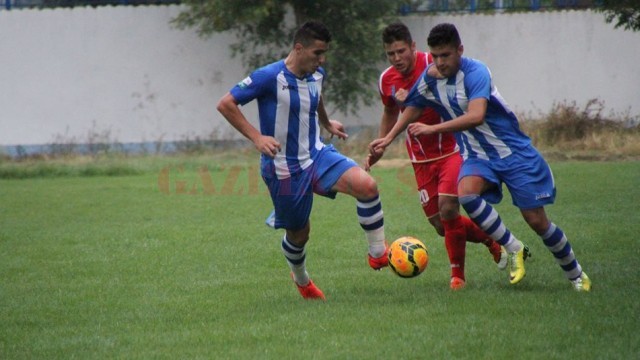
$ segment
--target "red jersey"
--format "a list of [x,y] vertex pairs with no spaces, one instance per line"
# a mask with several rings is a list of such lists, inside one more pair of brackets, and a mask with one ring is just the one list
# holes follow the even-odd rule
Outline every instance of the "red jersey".
[[[431,55],[423,52],[417,52],[415,65],[412,72],[406,77],[391,66],[381,73],[379,81],[379,90],[382,102],[387,107],[399,107],[401,112],[404,110],[404,106],[398,103],[395,97],[396,89],[403,89],[410,90],[429,64],[433,62]],[[432,161],[455,153],[459,151],[455,138],[453,133],[448,133],[425,135],[416,137],[410,136],[407,132],[406,137],[406,146],[411,162],[423,162]],[[423,114],[417,121],[430,125],[438,124],[443,121],[437,112],[431,108],[425,108]]]

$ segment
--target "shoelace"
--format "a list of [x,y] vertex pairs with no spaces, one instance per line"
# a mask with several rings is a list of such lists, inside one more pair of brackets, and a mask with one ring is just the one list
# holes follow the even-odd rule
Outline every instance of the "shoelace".
[[508,256],[508,264],[510,269],[511,269],[516,265],[517,261],[517,252],[513,253],[509,253]]
[[575,288],[580,288],[580,290],[583,286],[583,283],[582,276],[581,276],[576,279],[572,280],[573,283]]

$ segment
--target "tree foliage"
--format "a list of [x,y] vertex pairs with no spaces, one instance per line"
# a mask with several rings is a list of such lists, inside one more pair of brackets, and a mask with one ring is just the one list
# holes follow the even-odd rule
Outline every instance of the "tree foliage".
[[602,7],[598,10],[603,12],[607,23],[614,23],[616,28],[623,27],[625,30],[640,31],[640,0],[602,0]]
[[182,2],[189,7],[172,21],[179,28],[194,27],[200,36],[207,37],[220,32],[232,32],[238,39],[231,46],[232,57],[240,57],[245,67],[249,70],[285,57],[292,46],[293,33],[301,23],[311,19],[321,21],[331,30],[333,38],[325,67],[328,73],[325,98],[335,109],[344,113],[355,113],[362,104],[369,105],[376,99],[375,86],[379,71],[380,61],[384,60],[382,54],[381,31],[388,22],[394,19],[400,2],[396,0],[319,0],[315,1],[301,0],[187,0]]

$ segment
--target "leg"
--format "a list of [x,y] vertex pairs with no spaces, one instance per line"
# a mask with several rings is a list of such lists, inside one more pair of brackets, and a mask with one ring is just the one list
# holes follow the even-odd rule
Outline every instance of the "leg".
[[464,267],[465,263],[467,235],[458,210],[459,205],[456,197],[452,196],[439,195],[439,202],[440,215],[444,230],[445,245],[449,258],[451,269],[451,280],[450,285],[452,289],[456,290],[464,287],[465,279]]
[[332,191],[344,193],[353,196],[357,201],[357,211],[360,224],[364,231],[369,244],[369,263],[371,267],[377,270],[387,265],[387,246],[385,243],[383,211],[376,182],[366,171],[359,167],[351,167],[340,176],[338,180],[331,188]]
[[508,187],[512,197],[514,205],[521,209],[522,216],[530,227],[541,237],[545,245],[554,257],[563,270],[566,276],[572,283],[575,289],[579,291],[590,291],[591,282],[582,269],[576,258],[572,248],[563,231],[548,219],[544,206],[554,203],[556,192],[554,178],[549,166],[539,153],[533,151],[525,154],[514,154],[514,160],[505,175],[505,183]]
[[365,233],[366,238],[369,244],[369,265],[376,270],[388,265],[387,254],[387,247],[385,243],[383,211],[375,180],[354,161],[337,152],[332,146],[325,146],[321,151],[314,164],[316,175],[313,186],[314,192],[333,198],[339,192],[353,196],[357,201],[357,209],[359,222]]
[[521,213],[524,219],[530,227],[533,230],[540,236],[544,235],[549,228],[550,222],[547,217],[544,207],[540,207],[532,209],[521,209]]
[[[440,207],[442,220],[439,222],[444,231],[445,245],[449,258],[451,269],[451,284],[452,288],[462,285],[463,286],[466,279],[465,274],[466,244],[467,242],[484,244],[491,255],[499,270],[504,270],[507,265],[507,253],[497,242],[492,239],[483,231],[469,218],[459,213],[458,197],[440,195]],[[434,218],[439,220],[439,216]]]
[[481,243],[486,246],[499,270],[504,270],[507,265],[507,258],[508,256],[505,249],[482,230],[468,217],[461,215],[462,222],[466,230],[467,238],[467,242],[477,243]]
[[429,222],[435,230],[438,235],[443,237],[445,236],[445,232],[443,224],[439,214],[435,215],[427,218]]
[[581,278],[583,272],[581,267],[576,258],[571,245],[563,231],[553,223],[548,220],[544,207],[541,207],[533,209],[521,210],[523,217],[528,224],[542,239],[545,245],[553,255],[557,263],[562,269],[569,280],[574,281]]
[[492,206],[487,203],[483,198],[478,196],[491,188],[491,184],[480,176],[466,176],[460,180],[459,186],[460,202],[471,219],[494,240],[504,247],[508,253],[508,260],[510,267],[510,284],[518,283],[526,274],[524,266],[524,261],[530,254],[528,248],[520,241],[513,236],[503,223],[499,215]]
[[466,176],[460,180],[458,189],[460,198],[460,203],[473,221],[486,233],[494,240],[506,248],[507,252],[515,252],[521,250],[523,244],[513,236],[503,223],[499,215],[492,206],[479,196],[492,187],[492,184],[488,182],[483,178],[478,176]]
[[294,281],[299,285],[307,285],[309,282],[309,277],[306,268],[306,257],[305,246],[309,239],[310,227],[309,221],[302,229],[296,230],[291,230],[287,229],[282,241],[282,250],[293,275]]
[[273,225],[277,228],[285,228],[285,234],[281,243],[281,248],[291,272],[292,277],[301,295],[306,299],[324,299],[324,295],[321,290],[317,288],[309,276],[306,269],[306,254],[305,247],[309,239],[310,227],[309,219],[313,201],[313,194],[311,190],[311,171],[306,171],[295,179],[289,178],[281,180],[276,178],[275,174],[263,173],[263,178],[269,190],[276,214],[277,220]]
[[[464,267],[466,247],[466,242],[482,243],[486,246],[501,270],[506,267],[507,256],[498,243],[493,240],[468,218],[460,214],[460,205],[458,199],[458,182],[462,165],[462,157],[455,155],[444,158],[439,161],[440,165],[439,170],[438,191],[441,200],[440,213],[444,223],[449,231],[454,231],[453,239],[447,239],[451,236],[445,234],[445,242],[453,247],[454,252],[449,254],[452,259],[457,257],[457,262],[460,266],[463,273]],[[452,266],[456,263],[452,261]]]
[[[425,183],[419,186],[419,192],[423,210],[428,219],[429,223],[433,226],[437,234],[444,237],[445,248],[448,256],[451,270],[450,287],[454,290],[461,289],[465,285],[464,268],[464,263],[466,247],[465,240],[467,236],[457,229],[457,222],[450,213],[450,206],[449,202],[451,197],[438,195],[430,197],[428,193],[433,192],[437,194],[437,183]],[[420,185],[421,181],[418,171],[416,171],[416,179]],[[414,164],[414,168],[418,165]]]
[[[460,215],[457,193],[457,186],[460,168],[462,161],[460,155],[455,154],[429,163],[414,163],[413,166],[423,211],[438,234],[444,236],[445,244],[451,267],[451,289],[458,289],[464,286],[464,268],[466,253],[466,242],[483,242],[491,249],[491,244],[495,245],[499,258],[501,250],[500,246],[485,234],[469,219]],[[482,234],[476,241],[476,233]]]
[[325,300],[325,296],[320,289],[316,287],[306,271],[306,255],[305,246],[309,239],[310,226],[309,221],[303,228],[298,230],[291,230],[287,229],[283,238],[281,246],[283,253],[290,268],[292,277],[299,291],[303,298],[312,300],[317,299]]
[[337,182],[331,187],[331,190],[337,192],[344,193],[352,196],[359,200],[366,199],[370,199],[378,196],[378,191],[377,184],[371,175],[359,167],[355,166],[345,171],[339,178]]
[[457,191],[456,187],[461,158],[456,154],[451,156],[428,163],[414,163],[413,168],[423,210],[429,221],[439,235],[444,237],[444,242],[449,260],[451,272],[450,287],[455,290],[464,288],[464,268],[466,245],[466,234],[459,221],[459,206],[456,195]]

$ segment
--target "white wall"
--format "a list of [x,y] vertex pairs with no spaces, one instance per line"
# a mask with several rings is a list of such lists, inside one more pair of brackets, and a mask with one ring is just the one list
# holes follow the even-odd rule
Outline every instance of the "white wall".
[[[50,144],[57,137],[84,141],[90,133],[109,132],[112,140],[123,142],[173,141],[197,136],[208,138],[213,131],[220,137],[238,136],[215,110],[215,103],[230,87],[247,75],[237,59],[230,59],[228,47],[232,40],[230,34],[221,34],[205,40],[197,37],[192,30],[181,31],[171,27],[168,22],[180,12],[181,6],[120,7],[0,11],[0,145]],[[500,91],[515,110],[521,112],[548,112],[554,102],[568,100],[583,104],[591,98],[604,100],[607,109],[620,113],[628,111],[634,116],[640,116],[640,33],[616,30],[599,13],[572,11],[568,12],[412,17],[402,18],[411,29],[420,49],[425,49],[428,30],[439,21],[454,22],[460,30],[467,56],[479,58],[489,65]],[[361,110],[358,117],[341,118],[348,125],[376,124],[379,119],[379,105]],[[255,105],[251,104],[244,109],[255,124]]]
[[605,23],[602,13],[579,11],[550,12],[486,15],[472,15],[438,18],[425,17],[412,19],[412,32],[424,34],[418,40],[420,44],[426,46],[426,37],[430,28],[442,20],[455,23],[462,37],[466,56],[478,58],[487,64],[502,95],[519,111],[537,113],[541,111],[548,113],[554,102],[569,100],[583,104],[594,97],[604,100],[606,107],[619,112],[630,110],[636,116],[640,115],[640,33],[613,29],[613,25]]
[[84,140],[89,132],[111,131],[111,137],[121,142],[134,142],[164,140],[179,140],[186,136],[206,137],[222,123],[215,109],[217,99],[245,75],[242,65],[229,59],[228,48],[231,39],[229,35],[220,35],[208,40],[201,39],[191,30],[181,31],[171,27],[168,22],[180,12],[178,6],[136,7],[112,7],[41,10],[0,11],[0,144],[48,144],[58,135]]

